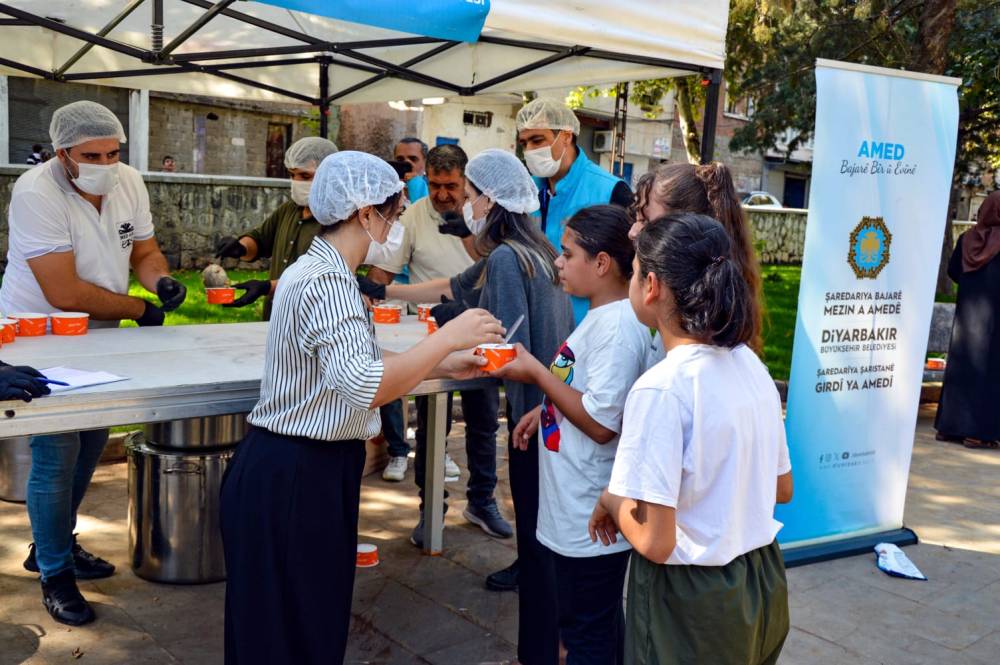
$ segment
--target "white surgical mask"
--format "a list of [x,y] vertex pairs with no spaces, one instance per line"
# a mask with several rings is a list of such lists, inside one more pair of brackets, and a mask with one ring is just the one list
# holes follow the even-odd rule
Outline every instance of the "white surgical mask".
[[[404,235],[404,228],[397,221],[391,225],[385,242],[381,243],[377,242],[366,228],[366,233],[370,236],[371,240],[365,259],[363,263],[367,265],[375,265],[388,263],[401,248]],[[385,219],[376,209],[376,212],[384,221]]]
[[67,159],[77,165],[79,175],[75,178],[69,177],[74,185],[84,192],[92,195],[101,196],[108,194],[116,187],[119,181],[119,164],[99,165],[84,163],[78,163],[67,156]]
[[309,205],[309,195],[313,181],[291,180],[291,198],[297,205],[305,207]]
[[531,174],[537,177],[544,178],[548,178],[554,176],[558,171],[560,166],[562,155],[557,159],[553,157],[552,150],[552,145],[532,150],[525,151],[524,156],[527,167]]
[[[463,205],[462,211],[466,226],[472,234],[478,236],[486,224],[486,216],[479,218],[474,218],[474,214],[473,207],[474,203],[467,200]],[[478,197],[475,201],[479,201]]]

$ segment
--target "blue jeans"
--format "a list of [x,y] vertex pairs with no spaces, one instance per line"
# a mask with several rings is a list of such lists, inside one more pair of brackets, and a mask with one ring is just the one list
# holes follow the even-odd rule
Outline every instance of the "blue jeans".
[[411,448],[405,439],[405,426],[403,422],[403,407],[402,400],[397,400],[380,407],[380,415],[382,423],[382,433],[387,445],[388,452],[391,457],[407,457]]
[[[498,428],[499,388],[488,388],[483,390],[461,391],[463,415],[466,423],[466,447],[468,466],[470,474],[467,490],[467,498],[470,505],[480,507],[494,501],[494,490],[497,483],[496,466],[496,436]],[[425,481],[426,463],[428,397],[417,397],[417,427],[415,432],[416,448],[414,469],[416,482],[419,488],[422,510]],[[447,408],[447,431],[450,435],[453,395],[449,393]]]
[[107,429],[89,431],[35,436],[31,438],[32,463],[27,486],[27,507],[36,549],[36,558],[43,581],[65,571],[73,569],[72,545],[78,510],[109,436]]

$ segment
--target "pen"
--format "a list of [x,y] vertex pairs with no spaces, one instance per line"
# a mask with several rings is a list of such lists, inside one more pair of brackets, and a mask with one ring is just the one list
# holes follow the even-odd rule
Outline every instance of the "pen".
[[46,378],[42,377],[43,378],[37,379],[45,383],[62,386],[68,386],[71,384],[64,382],[60,381]]

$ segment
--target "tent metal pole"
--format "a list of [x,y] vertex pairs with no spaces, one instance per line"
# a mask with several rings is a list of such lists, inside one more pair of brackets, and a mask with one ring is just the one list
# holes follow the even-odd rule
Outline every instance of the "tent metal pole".
[[0,65],[8,67],[43,78],[52,80],[55,76],[50,72],[26,65],[4,58],[0,58]]
[[[107,23],[96,35],[100,37],[105,37],[146,0],[132,0],[132,2]],[[92,41],[85,44],[54,72],[54,77],[59,78],[96,45]]]
[[[320,43],[322,40],[298,31],[287,28],[253,16],[228,8],[221,11],[224,16],[238,20],[242,22],[277,34],[308,43]],[[182,2],[205,9],[211,9],[215,4],[204,0],[181,0]]]
[[329,51],[333,50],[333,44],[325,43],[316,43],[291,46],[258,48],[254,49],[239,49],[224,51],[211,51],[179,54],[173,57],[174,62],[186,62],[190,61],[232,59],[244,57],[256,57],[274,55],[289,55]]
[[158,54],[163,48],[164,15],[163,10],[163,0],[153,0],[151,28],[151,47],[153,52]]
[[716,69],[710,73],[706,102],[701,145],[701,163],[706,164],[711,162],[714,158],[716,133],[722,75],[722,70]]
[[461,86],[433,77],[417,73],[395,64],[348,49],[340,48],[338,52],[349,57],[356,59],[382,69],[396,77],[451,91],[461,94],[463,89]]
[[78,29],[55,20],[36,15],[0,2],[0,12],[26,21],[35,26],[45,28],[57,33],[62,34],[87,42],[142,60],[147,59],[148,51],[125,44]]
[[229,71],[233,70],[316,63],[316,57],[293,59],[231,63],[210,66],[184,63],[173,66],[159,66],[136,69],[92,72],[84,72],[64,75],[63,80],[68,81],[75,81],[108,78],[123,78],[139,76],[150,76],[167,75],[197,71],[210,74],[219,71]]
[[198,31],[229,6],[237,0],[219,0],[201,16],[197,19],[169,43],[160,51],[156,54],[162,59],[180,46],[189,38]]
[[[462,43],[453,41],[451,42],[446,42],[420,55],[403,62],[400,66],[408,68],[448,50]],[[377,75],[353,85],[327,98],[327,103],[331,103],[338,99],[375,83],[386,78],[389,74],[383,71]]]
[[588,49],[585,47],[575,46],[540,60],[521,67],[478,84],[469,89],[469,93],[475,94],[483,90],[515,78],[522,75],[536,70],[567,58],[584,54]]
[[329,95],[329,58],[323,56],[319,62],[319,96],[318,100],[319,114],[319,129],[320,137],[324,138],[328,138],[329,132],[329,103],[328,99]]

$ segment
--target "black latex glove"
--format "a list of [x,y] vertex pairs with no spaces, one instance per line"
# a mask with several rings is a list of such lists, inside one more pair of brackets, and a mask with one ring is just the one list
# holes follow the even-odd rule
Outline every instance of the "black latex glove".
[[233,258],[238,259],[244,256],[247,252],[246,247],[239,242],[239,238],[228,236],[220,239],[216,247],[216,258]]
[[378,300],[385,300],[386,296],[386,286],[375,282],[362,276],[357,276],[358,285],[362,293],[371,299]]
[[459,316],[468,308],[461,301],[451,300],[442,295],[440,305],[437,305],[431,309],[431,314],[439,327],[443,326],[453,319]]
[[240,289],[246,291],[243,295],[231,303],[224,304],[223,307],[233,308],[236,307],[242,307],[253,303],[260,298],[266,296],[270,293],[271,285],[270,280],[249,280],[249,281],[238,283],[233,285],[233,289]]
[[44,376],[33,368],[25,366],[12,366],[4,364],[0,369],[0,401],[19,399],[29,403],[32,398],[50,394],[50,388],[40,380]]
[[184,301],[186,297],[186,287],[180,282],[168,276],[164,276],[157,281],[156,288],[157,294],[161,302],[161,307],[163,311],[168,312],[177,309]]
[[139,327],[151,326],[159,326],[163,325],[165,315],[163,310],[148,301],[144,301],[145,307],[143,314],[135,320]]
[[463,216],[451,211],[442,214],[444,221],[439,225],[438,229],[440,233],[456,236],[460,238],[465,238],[472,235],[466,224]]

